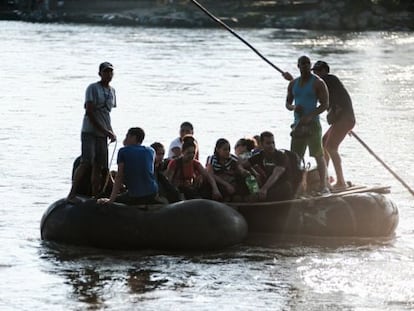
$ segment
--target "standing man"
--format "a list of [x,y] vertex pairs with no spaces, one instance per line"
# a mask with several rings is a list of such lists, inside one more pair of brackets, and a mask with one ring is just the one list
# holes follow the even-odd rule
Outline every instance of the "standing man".
[[98,194],[103,183],[104,177],[101,172],[108,167],[108,137],[111,142],[117,140],[111,125],[110,113],[112,108],[116,107],[116,100],[115,89],[109,85],[113,77],[113,65],[108,62],[102,62],[99,67],[99,74],[101,80],[88,86],[86,90],[85,101],[85,113],[82,126],[81,135],[81,162],[74,174],[71,189],[67,199],[74,202],[77,189],[87,170],[91,167],[91,181],[92,197]]
[[333,188],[341,189],[347,187],[343,174],[341,158],[338,152],[339,146],[349,131],[351,131],[355,124],[355,117],[351,97],[340,80],[335,75],[329,74],[330,70],[329,65],[323,61],[317,61],[312,68],[313,72],[321,78],[326,83],[329,93],[330,102],[327,117],[329,128],[323,137],[323,145],[325,152],[325,160],[328,166],[329,160],[331,157],[333,163],[336,175],[336,183]]
[[[118,169],[114,184],[110,198],[102,198],[98,200],[99,204],[118,202],[131,205],[140,204],[161,203],[158,199],[158,186],[154,174],[155,150],[151,147],[147,147],[142,145],[145,135],[144,130],[138,127],[129,129],[124,140],[124,147],[119,150],[117,159]],[[128,192],[118,195],[120,189],[124,183]]]
[[286,103],[286,108],[291,111],[294,111],[294,120],[291,143],[291,151],[296,152],[302,159],[308,146],[310,156],[315,158],[320,178],[320,190],[321,194],[327,194],[329,191],[327,180],[327,171],[322,144],[322,130],[319,118],[319,115],[327,109],[329,104],[329,95],[325,82],[315,75],[311,73],[311,63],[309,57],[305,56],[301,56],[298,60],[298,67],[300,71],[300,77],[292,80],[289,82]]

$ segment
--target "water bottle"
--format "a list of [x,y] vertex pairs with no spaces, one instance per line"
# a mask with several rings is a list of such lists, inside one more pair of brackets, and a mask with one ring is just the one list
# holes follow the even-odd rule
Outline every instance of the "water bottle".
[[250,193],[252,194],[260,192],[259,191],[259,186],[255,177],[251,174],[250,174],[245,178],[245,182],[248,188]]

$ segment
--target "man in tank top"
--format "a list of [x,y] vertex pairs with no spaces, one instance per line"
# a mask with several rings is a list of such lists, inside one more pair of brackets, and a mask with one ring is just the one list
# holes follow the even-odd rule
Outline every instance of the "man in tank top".
[[320,178],[320,190],[321,194],[329,193],[326,164],[324,157],[324,152],[322,144],[322,130],[319,118],[319,115],[327,109],[329,104],[329,96],[327,87],[324,81],[317,76],[311,73],[311,63],[309,57],[305,56],[301,56],[298,60],[298,67],[300,71],[300,76],[290,81],[288,88],[286,102],[286,108],[291,111],[294,111],[294,119],[291,143],[291,151],[296,152],[302,159],[308,147],[310,156],[315,158]]
[[84,105],[85,111],[81,133],[81,162],[74,174],[71,190],[67,198],[70,201],[74,201],[77,193],[78,187],[84,177],[87,170],[91,167],[91,175],[90,179],[92,192],[92,197],[98,194],[105,178],[102,174],[103,169],[107,168],[108,164],[108,137],[111,142],[117,140],[111,125],[110,113],[112,108],[116,107],[116,100],[115,89],[109,85],[113,77],[113,65],[108,62],[102,62],[99,67],[99,71],[100,81],[90,84],[86,90],[85,101]]

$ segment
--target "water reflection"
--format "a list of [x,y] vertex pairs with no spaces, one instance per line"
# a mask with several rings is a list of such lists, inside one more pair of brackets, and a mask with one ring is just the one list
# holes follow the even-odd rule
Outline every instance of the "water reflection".
[[[212,306],[214,300],[248,309],[253,306],[266,308],[267,303],[272,300],[272,307],[282,310],[286,308],[296,310],[320,303],[318,293],[331,297],[331,306],[335,308],[346,306],[349,301],[333,302],[336,292],[346,289],[354,295],[356,290],[352,290],[356,285],[350,274],[341,272],[345,266],[365,265],[363,257],[381,253],[393,241],[372,240],[368,241],[333,239],[282,239],[266,235],[256,235],[241,245],[219,252],[197,253],[174,253],[151,251],[126,252],[67,246],[43,241],[39,251],[46,272],[58,275],[69,288],[68,293],[69,299],[90,309],[98,309],[109,308],[127,298],[126,309],[132,308],[137,303],[155,311],[166,304],[181,305],[180,300],[183,304],[183,310],[192,310],[203,305]],[[228,293],[224,296],[217,296],[217,292],[224,290]],[[263,300],[263,306],[260,302],[262,295],[266,296]],[[386,259],[382,258],[375,258],[380,262]],[[349,259],[343,262],[345,254]],[[255,294],[249,298],[249,292]],[[310,298],[315,303],[308,303]],[[371,273],[368,267],[365,272]],[[185,304],[191,303],[192,308]]]
[[152,255],[156,256],[156,253],[142,252],[130,253],[132,252],[121,252],[80,247],[76,247],[61,245],[51,242],[42,242],[42,246],[40,249],[40,257],[48,263],[48,272],[52,272],[62,277],[64,284],[71,286],[71,298],[88,305],[92,309],[105,307],[107,299],[111,298],[111,290],[116,289],[139,295],[156,290],[163,284],[168,280],[161,278],[154,278],[153,274],[160,273],[156,270],[146,269],[141,267],[148,260],[147,256]]
[[141,294],[147,292],[152,291],[156,289],[163,284],[168,281],[164,279],[158,280],[152,280],[151,275],[155,271],[147,270],[141,270],[129,269],[127,278],[126,283],[130,289],[131,292]]
[[80,302],[84,302],[88,304],[99,306],[104,302],[103,297],[103,290],[106,284],[110,279],[110,278],[100,275],[96,269],[96,267],[82,267],[78,270],[62,270],[63,273],[67,280],[65,282],[73,287],[73,293],[77,298]]

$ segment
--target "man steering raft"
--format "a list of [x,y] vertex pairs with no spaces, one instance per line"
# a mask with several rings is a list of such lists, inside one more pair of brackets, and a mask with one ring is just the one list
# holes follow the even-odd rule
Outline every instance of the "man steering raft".
[[[322,142],[322,130],[319,118],[319,115],[329,107],[329,95],[327,87],[324,81],[317,76],[311,73],[311,60],[306,56],[299,57],[297,65],[300,71],[300,77],[290,81],[288,88],[286,102],[286,108],[291,111],[294,111],[294,121],[292,133],[291,150],[303,158],[307,147],[309,150],[310,156],[315,158],[320,178],[320,193],[323,195],[330,193],[327,180],[327,171]],[[288,74],[284,73],[285,79]]]
[[81,135],[82,152],[80,163],[74,173],[71,190],[66,199],[70,202],[76,203],[76,196],[79,187],[89,168],[91,168],[91,175],[90,180],[92,191],[92,196],[96,196],[99,192],[103,182],[102,170],[107,168],[108,164],[108,137],[111,142],[117,140],[111,125],[110,111],[116,106],[116,100],[115,89],[109,85],[113,77],[113,65],[108,62],[102,62],[99,67],[99,71],[100,81],[89,85],[86,91],[84,107],[85,107],[85,113],[82,126]]

